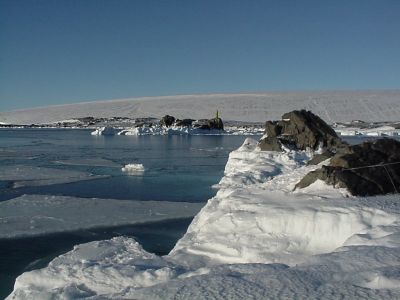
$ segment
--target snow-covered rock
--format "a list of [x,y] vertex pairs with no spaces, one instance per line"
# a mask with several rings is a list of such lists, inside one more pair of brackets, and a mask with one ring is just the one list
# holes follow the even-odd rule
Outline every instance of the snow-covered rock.
[[155,125],[153,126],[145,126],[130,128],[125,129],[119,132],[118,135],[139,135],[137,136],[144,135],[221,135],[226,134],[224,130],[208,129],[204,129],[194,128],[186,126],[172,126],[168,127],[164,126]]

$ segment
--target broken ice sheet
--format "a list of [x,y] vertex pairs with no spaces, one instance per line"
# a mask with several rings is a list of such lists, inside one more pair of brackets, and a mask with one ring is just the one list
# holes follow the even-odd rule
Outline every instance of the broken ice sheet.
[[17,188],[29,186],[42,186],[47,185],[68,183],[86,180],[98,179],[108,177],[104,175],[94,175],[90,173],[72,170],[68,170],[33,166],[17,165],[12,166],[3,166],[0,170],[0,180],[7,181],[13,181],[13,188]]
[[121,165],[110,160],[102,158],[77,158],[73,159],[68,159],[55,161],[55,163],[65,165],[73,165],[88,166],[109,167],[121,167]]
[[109,199],[81,198],[62,196],[34,195],[25,195],[9,200],[0,202],[0,238],[14,238],[24,236],[31,236],[99,227],[110,226],[130,225],[140,223],[191,217],[198,213],[204,203],[190,203],[159,201],[133,201]]

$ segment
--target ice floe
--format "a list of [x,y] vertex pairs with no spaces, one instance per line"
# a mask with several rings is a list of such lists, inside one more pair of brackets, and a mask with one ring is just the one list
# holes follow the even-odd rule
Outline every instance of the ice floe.
[[0,170],[0,180],[13,182],[13,188],[17,188],[29,186],[41,186],[48,185],[69,183],[86,180],[90,180],[108,177],[107,175],[94,175],[90,173],[81,171],[60,169],[34,166],[20,165],[14,165],[12,166],[3,166]]
[[135,164],[131,163],[133,164],[128,164],[124,166],[121,170],[129,175],[135,175],[142,174],[145,170],[143,164]]
[[101,158],[73,158],[71,159],[59,160],[55,161],[56,164],[67,165],[75,165],[88,166],[109,167],[120,167],[120,164],[114,162],[110,160]]
[[190,217],[196,214],[204,204],[199,203],[144,201],[115,200],[111,199],[81,198],[61,196],[34,195],[25,195],[6,201],[0,202],[0,238],[12,238],[25,236],[40,235],[51,233],[60,232],[99,227],[115,226],[157,221],[179,218]]

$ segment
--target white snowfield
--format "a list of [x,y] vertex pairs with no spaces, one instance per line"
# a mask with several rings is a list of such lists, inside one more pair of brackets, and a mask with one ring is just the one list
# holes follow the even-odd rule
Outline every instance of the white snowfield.
[[357,128],[353,127],[341,128],[335,128],[335,130],[339,135],[344,136],[353,136],[357,135],[368,136],[383,136],[396,137],[400,136],[400,129],[397,129],[392,126],[379,126],[381,127],[371,128]]
[[311,153],[290,151],[283,153],[258,151],[256,140],[247,139],[241,148],[231,153],[217,193],[197,215],[186,233],[169,255],[161,257],[148,253],[131,238],[122,237],[79,245],[69,252],[56,258],[45,268],[25,273],[17,278],[14,291],[7,299],[74,299],[78,298],[99,299],[400,299],[400,206],[399,195],[390,195],[375,197],[352,197],[344,189],[336,189],[319,181],[305,189],[293,191],[293,187],[302,176],[316,167],[304,165]]
[[305,92],[276,92],[254,93],[187,95],[136,98],[90,102],[25,109],[1,113],[0,122],[15,124],[38,124],[49,123],[89,116],[98,117],[128,117],[132,118],[147,117],[154,117],[159,118],[167,114],[172,115],[180,119],[187,118],[200,119],[213,117],[217,108],[221,113],[223,120],[231,120],[251,122],[264,122],[268,120],[279,120],[283,114],[294,109],[306,109],[311,110],[329,123],[338,122],[345,122],[357,119],[368,121],[399,121],[400,113],[400,90],[376,91],[366,90],[368,91],[327,91]]
[[107,199],[85,198],[80,198],[61,196],[33,195],[25,195],[9,200],[0,202],[0,239],[5,238],[13,238],[25,236],[31,236],[84,229],[125,225],[166,220],[171,219],[190,217],[194,216],[201,208],[204,204],[200,203],[196,203],[157,201],[134,201]]

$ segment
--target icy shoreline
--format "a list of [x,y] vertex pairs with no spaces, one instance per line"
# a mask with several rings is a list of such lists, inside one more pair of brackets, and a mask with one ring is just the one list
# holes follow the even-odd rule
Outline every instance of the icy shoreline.
[[245,298],[260,299],[293,298],[322,299],[355,299],[360,298],[391,299],[400,297],[400,205],[397,194],[374,197],[353,197],[343,190],[318,182],[304,189],[293,191],[294,185],[308,172],[318,167],[305,165],[312,153],[291,151],[283,152],[259,151],[255,140],[247,139],[241,147],[230,154],[225,173],[218,186],[219,191],[196,216],[185,235],[168,256],[160,257],[147,252],[133,239],[124,237],[78,245],[71,251],[56,258],[46,268],[25,273],[18,277],[13,293],[6,299],[86,298],[95,299],[113,298],[118,299],[241,299]]

